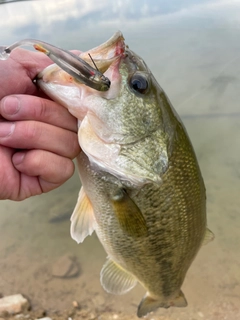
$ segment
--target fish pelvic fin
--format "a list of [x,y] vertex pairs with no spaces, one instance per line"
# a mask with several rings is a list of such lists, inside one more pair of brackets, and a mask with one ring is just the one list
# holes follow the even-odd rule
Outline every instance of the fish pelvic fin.
[[126,234],[135,238],[147,235],[147,227],[145,219],[141,211],[134,201],[130,197],[127,192],[123,189],[119,189],[117,194],[112,197],[111,201],[114,212],[118,219],[120,226]]
[[79,194],[77,203],[74,210],[70,220],[71,220],[71,224],[70,233],[72,238],[78,243],[80,243],[84,241],[84,240],[87,236],[92,234],[95,228],[94,225],[95,221],[93,209],[92,205],[83,188],[82,186],[79,193]]
[[205,235],[203,240],[202,245],[205,245],[214,240],[214,236],[215,237],[212,231],[207,228],[206,227]]
[[116,263],[110,259],[108,259],[105,264],[104,264],[100,274],[100,280],[103,287],[108,293],[117,294],[119,295],[124,294],[131,290],[137,283],[137,281],[135,277],[120,266]]
[[185,307],[187,306],[187,302],[185,297],[182,291],[180,291],[178,296],[176,297],[172,300],[168,301],[164,301],[161,296],[159,299],[153,297],[148,293],[144,296],[138,307],[137,314],[138,317],[140,318],[155,310],[160,307],[164,308],[168,308],[172,306],[175,307]]

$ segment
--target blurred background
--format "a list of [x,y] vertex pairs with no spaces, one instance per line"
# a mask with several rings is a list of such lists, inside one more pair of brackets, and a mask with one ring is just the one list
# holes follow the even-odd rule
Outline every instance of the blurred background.
[[[207,189],[208,226],[215,234],[216,240],[201,249],[187,275],[183,287],[189,306],[182,309],[157,310],[152,319],[184,320],[188,319],[231,320],[240,319],[240,211],[240,102],[240,0],[234,0],[158,0],[104,0],[100,1],[88,0],[31,0],[29,1],[0,1],[0,45],[8,45],[25,38],[33,38],[45,41],[65,49],[87,50],[105,41],[117,30],[121,30],[129,47],[144,59],[165,91],[185,124],[198,158]],[[126,295],[117,297],[104,292],[100,285],[99,274],[106,255],[96,236],[89,237],[79,246],[71,238],[69,232],[70,223],[69,218],[76,202],[80,184],[77,173],[65,185],[51,193],[29,199],[22,202],[0,201],[0,294],[5,295],[21,293],[29,297],[34,310],[45,310],[50,314],[70,309],[75,299],[79,304],[80,308],[88,310],[98,317],[113,313],[120,319],[134,319],[136,308],[144,293],[143,289],[139,286]],[[69,274],[67,267],[76,271]],[[58,269],[60,263],[66,268]]]

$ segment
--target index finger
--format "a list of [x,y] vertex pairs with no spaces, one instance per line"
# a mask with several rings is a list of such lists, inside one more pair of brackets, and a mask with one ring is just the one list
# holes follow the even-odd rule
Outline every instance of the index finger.
[[33,80],[39,72],[52,63],[52,62],[45,54],[37,52],[33,52],[20,48],[18,48],[13,51],[8,59],[0,61],[0,100],[5,96],[12,94],[36,94],[38,90],[36,86],[33,82]]

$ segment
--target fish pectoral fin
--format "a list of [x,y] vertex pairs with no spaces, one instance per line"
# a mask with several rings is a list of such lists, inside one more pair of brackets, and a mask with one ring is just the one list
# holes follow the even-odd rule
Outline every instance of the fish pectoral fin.
[[129,235],[134,237],[138,237],[143,236],[147,234],[147,227],[145,219],[143,216],[141,211],[134,201],[130,197],[124,189],[119,189],[117,193],[111,198],[111,202],[113,207],[114,212],[118,219],[121,228]]
[[142,317],[155,310],[160,307],[165,308],[169,308],[170,306],[179,307],[185,307],[187,306],[187,302],[185,297],[182,291],[180,291],[179,294],[174,300],[170,301],[164,301],[162,297],[158,299],[154,297],[154,298],[148,293],[144,296],[138,307],[137,314],[138,317]]
[[209,243],[209,242],[214,240],[214,235],[212,231],[207,228],[206,229],[204,239],[202,243],[202,245],[205,245]]
[[70,228],[71,237],[78,243],[80,243],[84,241],[84,240],[87,236],[92,234],[95,228],[94,225],[95,220],[94,215],[93,208],[88,197],[87,196],[82,186],[79,193],[79,195],[78,200],[70,220],[71,220],[71,230]]
[[104,264],[100,274],[100,280],[103,287],[106,291],[113,294],[117,294],[119,295],[124,294],[132,289],[137,283],[137,281],[135,277],[110,259],[108,259],[105,264]]

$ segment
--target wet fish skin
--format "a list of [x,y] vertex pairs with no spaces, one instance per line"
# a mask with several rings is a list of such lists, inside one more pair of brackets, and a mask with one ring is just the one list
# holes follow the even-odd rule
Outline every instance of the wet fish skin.
[[[73,106],[69,96],[65,99],[62,94],[60,101],[76,116],[80,119],[79,140],[83,150],[77,159],[80,177],[83,185],[71,221],[71,234],[76,241],[81,242],[95,230],[109,257],[101,272],[101,283],[106,291],[116,294],[123,294],[129,291],[139,282],[148,291],[138,307],[137,315],[141,317],[159,307],[168,307],[172,306],[185,307],[187,303],[181,289],[186,273],[202,244],[213,237],[211,232],[207,230],[206,213],[206,196],[204,184],[193,148],[183,125],[167,97],[142,59],[127,48],[119,57],[110,79],[114,89],[114,94],[109,90],[109,95],[101,96],[90,90],[79,101],[79,106]],[[148,85],[146,91],[141,94],[129,85],[135,74],[143,85],[145,80]],[[51,88],[50,95],[59,101],[58,92]],[[49,93],[45,83],[40,81],[40,85]],[[87,110],[85,114],[77,108]]]
[[[185,131],[182,126],[178,124],[176,134],[178,138],[172,146],[174,151],[169,160],[169,168],[162,177],[162,182],[159,186],[154,183],[149,183],[140,188],[129,187],[103,172],[96,170],[95,166],[91,164],[83,152],[79,158],[80,176],[86,193],[89,197],[93,206],[97,223],[95,229],[109,257],[135,277],[147,290],[154,301],[158,301],[157,306],[168,307],[175,304],[174,300],[179,296],[181,287],[188,269],[201,246],[206,231],[205,190],[202,178],[192,148],[188,143]],[[146,222],[147,234],[139,237],[134,234],[127,234],[125,230],[119,227],[119,220],[112,208],[111,200],[118,191],[123,188],[140,210]],[[110,293],[124,293],[118,288],[112,289],[111,284],[102,282],[103,286]],[[137,311],[139,316],[145,315],[145,305]],[[93,198],[91,190],[98,190]],[[186,300],[182,299],[181,304],[186,305]],[[88,181],[84,184],[86,172]]]

